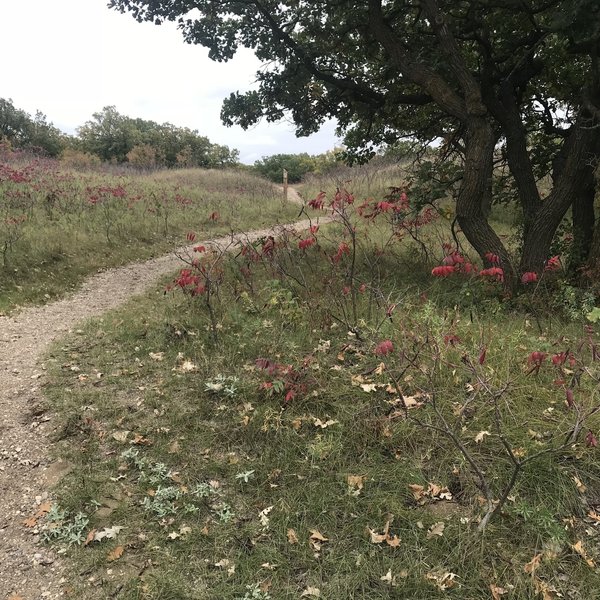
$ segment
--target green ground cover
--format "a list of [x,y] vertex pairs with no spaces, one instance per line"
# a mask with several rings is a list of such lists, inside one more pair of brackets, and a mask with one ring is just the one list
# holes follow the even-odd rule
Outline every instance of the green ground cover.
[[440,217],[413,227],[417,215],[370,204],[358,210],[362,200],[338,199],[337,224],[290,234],[275,242],[265,239],[226,254],[207,248],[185,272],[118,310],[89,323],[53,348],[46,361],[50,375],[46,390],[49,405],[62,420],[54,451],[74,467],[58,487],[51,512],[37,523],[43,537],[63,548],[74,565],[70,585],[74,597],[208,600],[322,598],[331,599],[474,599],[596,598],[600,552],[600,471],[597,452],[599,372],[598,330],[573,309],[571,319],[551,304],[549,292],[560,285],[560,273],[548,273],[531,295],[509,298],[497,280],[459,272],[450,278],[431,278],[431,261],[441,260],[441,242],[449,243],[448,221]]

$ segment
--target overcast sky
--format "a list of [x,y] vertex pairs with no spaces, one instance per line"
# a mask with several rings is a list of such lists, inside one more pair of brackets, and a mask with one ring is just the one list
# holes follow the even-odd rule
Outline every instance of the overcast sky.
[[252,87],[259,62],[249,51],[240,52],[229,64],[209,61],[206,48],[185,44],[174,24],[155,25],[148,23],[138,23],[131,17],[106,8],[107,0],[0,0],[0,55],[3,61],[0,76],[0,97],[12,99],[16,107],[33,114],[39,109],[59,128],[70,133],[105,106],[114,105],[121,114],[196,129],[213,142],[239,149],[242,161],[248,163],[270,154],[306,152],[317,154],[333,148],[337,144],[332,123],[324,126],[320,132],[308,138],[296,138],[289,123],[269,124],[265,122],[246,132],[238,127],[227,128],[221,124],[219,115],[223,98],[233,91],[245,91]]

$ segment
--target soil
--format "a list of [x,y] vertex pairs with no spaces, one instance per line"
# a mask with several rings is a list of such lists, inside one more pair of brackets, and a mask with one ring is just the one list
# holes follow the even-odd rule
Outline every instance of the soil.
[[[148,261],[100,272],[86,281],[77,292],[58,301],[42,306],[26,308],[14,316],[0,317],[0,499],[2,506],[0,513],[0,600],[49,600],[66,597],[65,560],[55,550],[41,542],[35,525],[28,527],[23,521],[34,516],[52,496],[52,487],[69,471],[69,465],[51,460],[50,438],[55,429],[54,415],[44,410],[42,388],[44,381],[43,357],[50,344],[75,329],[78,323],[106,312],[149,289],[162,277],[177,270],[182,264],[177,255],[183,248],[179,252]],[[291,225],[249,232],[235,237],[250,240],[280,234],[283,227],[301,230],[310,227],[310,221],[301,221]],[[232,242],[232,235],[198,243],[214,243],[224,248]],[[301,203],[299,196],[291,188],[289,200]]]

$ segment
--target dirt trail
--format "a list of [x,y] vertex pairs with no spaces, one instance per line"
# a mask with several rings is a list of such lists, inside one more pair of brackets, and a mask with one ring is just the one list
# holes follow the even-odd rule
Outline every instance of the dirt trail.
[[[0,600],[13,597],[25,600],[45,600],[63,597],[66,583],[62,577],[63,567],[60,557],[48,548],[40,544],[34,528],[25,528],[23,521],[34,514],[49,495],[49,488],[64,475],[64,464],[50,462],[48,436],[54,429],[52,415],[37,410],[42,400],[43,365],[39,362],[50,344],[73,329],[80,321],[98,316],[150,288],[161,277],[174,271],[183,264],[173,253],[156,259],[102,272],[88,279],[77,292],[63,299],[44,306],[27,308],[13,317],[0,317],[0,500],[2,508],[0,512]],[[289,225],[249,232],[235,238],[253,240],[269,235],[277,236],[283,227],[301,230],[309,227],[309,220]],[[226,246],[232,242],[232,235],[204,242]],[[289,189],[289,201],[303,203],[295,190]]]

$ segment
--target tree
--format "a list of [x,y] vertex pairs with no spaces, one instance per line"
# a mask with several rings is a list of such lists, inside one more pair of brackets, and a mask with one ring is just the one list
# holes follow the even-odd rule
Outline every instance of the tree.
[[99,112],[93,113],[92,118],[79,128],[77,132],[82,144],[82,149],[86,152],[95,154],[105,161],[126,162],[127,155],[141,140],[132,120],[118,112],[115,106],[106,106]]
[[254,163],[254,169],[263,176],[279,184],[282,180],[283,169],[288,170],[288,181],[291,183],[296,183],[300,181],[305,174],[314,171],[316,164],[315,158],[306,153],[298,154],[277,154],[262,158]]
[[174,126],[169,123],[159,124],[153,121],[121,115],[114,106],[103,107],[101,112],[93,113],[93,118],[78,129],[81,150],[98,156],[103,160],[121,163],[127,161],[138,166],[193,166],[206,167],[230,165],[237,159],[236,151],[223,146],[213,145],[207,137],[199,135],[198,131]]
[[[508,284],[514,284],[520,271],[542,271],[558,227],[571,207],[578,265],[588,257],[595,223],[593,170],[599,153],[600,79],[600,4],[595,0],[231,0],[217,2],[208,0],[111,0],[109,5],[123,12],[131,12],[138,21],[177,21],[186,41],[209,47],[209,57],[219,61],[229,60],[240,46],[252,48],[265,65],[257,74],[258,89],[244,93],[234,92],[223,102],[222,117],[225,123],[249,127],[263,117],[272,122],[290,113],[300,136],[314,132],[326,118],[336,118],[350,154],[357,158],[368,158],[380,143],[391,144],[408,137],[425,146],[434,140],[443,140],[443,160],[459,163],[456,204],[457,221],[468,240],[484,260],[486,252],[500,255]],[[522,254],[516,262],[488,221],[488,209],[494,197],[493,175],[502,171],[523,216]],[[541,178],[552,176],[551,191],[542,195],[537,184]]]
[[34,118],[24,111],[15,107],[12,101],[0,98],[0,137],[8,140],[17,148],[41,150],[50,156],[57,156],[65,146],[65,137],[52,123],[48,123],[46,116],[38,110]]

